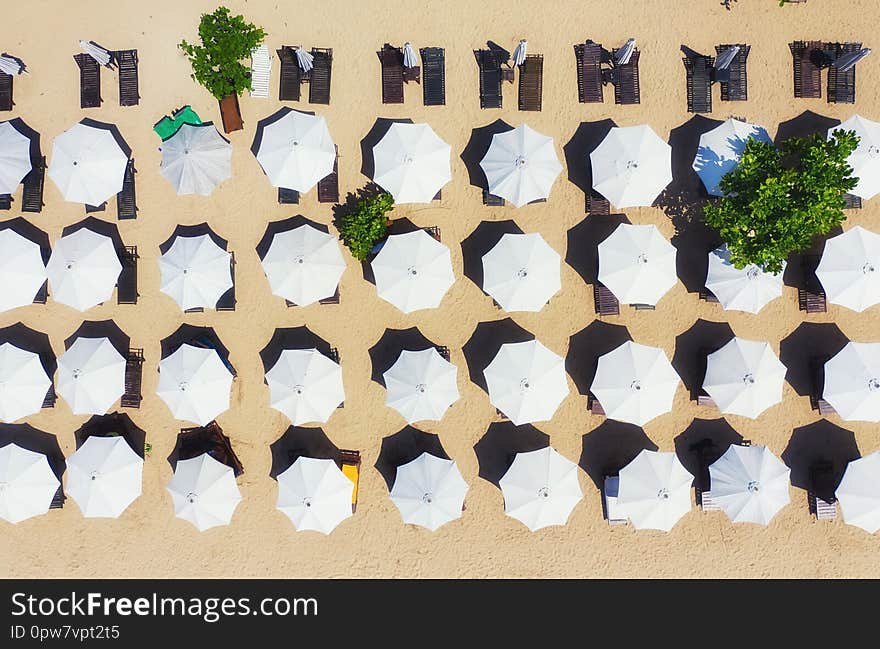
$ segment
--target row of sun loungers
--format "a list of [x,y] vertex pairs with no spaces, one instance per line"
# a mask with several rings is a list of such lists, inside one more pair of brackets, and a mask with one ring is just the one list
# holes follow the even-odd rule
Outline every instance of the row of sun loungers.
[[277,52],[281,64],[279,94],[279,99],[283,101],[299,101],[301,96],[301,84],[309,82],[309,102],[319,104],[329,104],[332,69],[332,48],[312,48],[310,52],[313,58],[312,64],[313,68],[307,72],[303,72],[299,66],[295,52],[298,46],[282,46]]
[[861,51],[862,43],[829,43],[818,41],[794,41],[788,45],[792,54],[794,94],[795,98],[821,98],[822,94],[821,72],[823,68],[828,68],[827,89],[827,102],[832,103],[855,103],[855,66],[843,72],[831,64],[839,57]]
[[[133,106],[138,104],[140,99],[139,90],[138,63],[137,49],[114,51],[112,56],[118,67],[119,89],[119,100],[120,106]],[[101,91],[101,75],[100,66],[96,60],[86,53],[80,53],[73,56],[79,69],[80,75],[80,100],[81,108],[99,108],[102,102]]]

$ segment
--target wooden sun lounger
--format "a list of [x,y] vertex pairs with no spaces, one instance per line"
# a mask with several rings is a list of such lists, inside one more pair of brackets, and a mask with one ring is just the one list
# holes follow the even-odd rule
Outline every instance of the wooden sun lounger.
[[794,94],[795,98],[821,98],[821,68],[817,63],[817,58],[824,57],[824,44],[818,41],[793,41],[789,46],[792,56],[793,66]]
[[618,511],[617,501],[619,492],[619,476],[615,475],[607,475],[604,479],[602,492],[603,496],[603,506],[605,517],[609,524],[613,526],[629,524],[628,518]]
[[359,477],[361,462],[360,452],[355,450],[346,450],[340,449],[338,462],[343,473],[347,477],[354,483],[354,488],[352,496],[352,513],[356,512],[358,499]]
[[279,93],[279,100],[284,101],[300,101],[302,78],[294,47],[287,46],[283,46],[276,51],[281,64],[280,70]]
[[595,313],[600,316],[604,316],[619,315],[619,302],[615,295],[606,287],[597,281],[593,286],[594,298],[594,305]]
[[817,496],[817,491],[829,491],[826,489],[819,489],[820,485],[830,487],[829,481],[833,479],[833,464],[828,461],[818,461],[811,466],[809,471],[810,481],[810,488],[808,491],[808,504],[809,510],[819,521],[830,520],[835,520],[837,517],[837,512],[836,497],[829,502]]
[[502,92],[501,88],[502,80],[501,66],[495,54],[489,50],[476,50],[475,54],[479,67],[480,108],[484,109],[493,108],[502,108]]
[[543,59],[543,55],[537,54],[529,54],[520,67],[519,80],[519,111],[540,111],[542,107]]
[[37,292],[33,300],[33,304],[46,304],[48,299],[48,280],[43,283],[43,284]]
[[655,310],[657,306],[643,303],[632,303],[629,305],[637,311],[644,310]]
[[125,373],[125,391],[121,399],[121,406],[127,408],[139,408],[142,400],[141,390],[144,358],[143,349],[139,348],[130,349],[126,360]]
[[122,191],[117,194],[117,211],[119,220],[128,220],[137,218],[137,214],[135,176],[137,172],[133,159],[129,159],[124,175]]
[[[611,77],[614,85],[615,97],[615,103],[625,105],[640,103],[639,62],[640,51],[635,49],[628,63],[624,65],[614,65]],[[617,48],[612,51],[612,58],[616,56]]]
[[435,348],[441,357],[448,362],[450,361],[450,351],[448,347],[444,346],[437,345]]
[[861,197],[848,193],[844,195],[844,209],[862,209],[862,201]]
[[13,98],[13,76],[5,73],[0,72],[0,111],[9,111],[13,110],[14,103]]
[[63,492],[63,488],[60,484],[50,504],[49,509],[62,509],[65,501],[66,497]]
[[100,107],[102,102],[101,93],[101,85],[100,66],[91,56],[85,53],[75,54],[74,58],[79,68],[80,74],[80,88],[81,108],[93,108]]
[[13,199],[11,194],[0,194],[0,210],[10,210],[12,206]]
[[88,214],[105,211],[107,205],[106,201],[99,205],[93,205],[85,204],[84,208],[86,214]]
[[687,90],[687,111],[694,113],[708,113],[712,111],[712,93],[711,89],[712,79],[712,71],[714,64],[714,57],[706,56],[697,56],[693,57],[683,57],[683,62],[686,70]]
[[[827,90],[827,102],[832,103],[855,103],[856,97],[856,66],[851,67],[848,71],[841,72],[834,65],[828,67]],[[825,51],[829,60],[834,60],[842,56],[858,52],[863,48],[861,43],[852,42],[843,44],[835,43],[827,43]]]
[[700,300],[704,301],[708,303],[719,303],[718,298],[710,291],[706,287],[700,288],[699,296]]
[[236,262],[234,252],[230,252],[230,268],[232,280],[232,287],[220,297],[215,306],[215,311],[235,311],[236,305],[236,292],[235,269]]
[[224,132],[228,134],[235,131],[242,130],[244,125],[239,106],[238,96],[233,93],[219,101],[219,105]]
[[330,104],[332,61],[332,48],[312,48],[311,53],[314,58],[311,73],[309,96],[309,102],[319,104]]
[[298,191],[286,188],[278,188],[278,204],[298,204],[300,196]]
[[[736,44],[741,48],[728,68],[728,80],[720,82],[721,96],[721,101],[746,101],[748,97],[747,66],[747,60],[750,50],[750,46],[745,44]],[[718,58],[728,49],[735,46],[730,44],[723,44],[715,47]]]
[[403,57],[402,50],[386,43],[381,51],[377,52],[381,65],[381,78],[382,100],[383,104],[404,104],[403,73]]
[[824,367],[829,357],[816,356],[808,359],[811,382],[811,389],[810,400],[811,408],[818,411],[821,416],[827,416],[836,414],[835,409],[823,398],[824,386]]
[[603,103],[603,81],[601,65],[602,61],[602,46],[589,40],[585,43],[581,43],[574,46],[577,72],[578,96],[580,103]]
[[438,47],[420,48],[422,65],[424,69],[423,92],[423,102],[425,106],[445,105],[445,49]]
[[483,204],[487,206],[505,206],[505,201],[503,198],[493,195],[486,188],[482,192],[483,200]]
[[590,413],[595,415],[604,416],[606,414],[602,405],[595,396],[589,392],[587,400],[587,406]]
[[138,256],[137,246],[127,246],[121,256],[122,267],[117,284],[117,304],[124,305],[137,304],[138,296],[138,280],[137,276]]
[[336,147],[336,158],[335,158],[332,172],[318,182],[317,187],[318,201],[322,203],[339,203],[338,166],[338,144]]
[[434,225],[430,226],[427,226],[422,229],[433,238],[438,242],[441,242],[441,231],[439,226]]
[[808,313],[823,313],[827,311],[826,294],[815,273],[817,267],[820,259],[819,255],[804,255],[802,263],[803,278],[804,288],[798,288],[798,293],[799,309]]
[[340,294],[338,284],[333,296],[319,300],[319,304],[324,305],[340,304]]
[[54,408],[57,398],[56,393],[54,389],[54,385],[50,385],[49,389],[48,389],[43,401],[42,408]]
[[138,63],[138,57],[136,48],[129,50],[121,50],[113,52],[113,57],[118,65],[119,85],[119,102],[120,106],[131,106],[138,105],[140,97],[139,92]]
[[181,428],[180,433],[186,437],[180,442],[179,459],[190,459],[206,453],[218,461],[233,469],[234,476],[238,477],[245,472],[242,464],[232,448],[230,438],[224,434],[221,428],[214,420],[203,427]]
[[586,201],[585,212],[590,215],[610,215],[610,202],[603,196],[594,190],[591,189],[586,195]]
[[24,178],[22,182],[23,187],[22,198],[22,212],[36,213],[40,213],[44,205],[43,199],[46,164],[46,160],[45,156],[38,156],[32,159],[32,169]]

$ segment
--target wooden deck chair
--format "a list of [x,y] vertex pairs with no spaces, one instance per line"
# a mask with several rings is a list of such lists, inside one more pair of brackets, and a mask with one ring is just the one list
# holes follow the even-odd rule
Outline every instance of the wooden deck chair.
[[809,510],[819,521],[835,520],[837,516],[837,509],[836,498],[827,501],[817,495],[818,491],[824,493],[833,491],[833,464],[828,461],[816,461],[809,469],[810,488],[807,493]]
[[49,389],[48,389],[41,407],[44,408],[54,408],[57,398],[56,393],[54,389],[54,385],[50,385]]
[[434,225],[432,226],[427,226],[422,229],[429,234],[433,238],[438,242],[441,242],[441,231],[439,226]]
[[339,203],[338,166],[338,146],[337,144],[333,168],[332,172],[318,182],[317,187],[318,201],[322,203]]
[[592,414],[600,416],[605,416],[606,414],[602,405],[596,397],[590,392],[587,396],[587,405],[588,411]]
[[487,206],[504,206],[506,201],[502,198],[491,194],[488,189],[483,189],[482,194],[483,204]]
[[611,206],[610,205],[610,201],[596,191],[591,189],[585,196],[585,213],[592,215],[600,215],[605,216],[610,215]]
[[309,102],[317,104],[330,104],[332,66],[332,48],[312,48],[311,53],[313,57],[313,68],[311,72],[309,95]]
[[543,61],[543,55],[537,54],[528,54],[520,67],[519,78],[519,111],[541,111],[542,105]]
[[84,205],[85,213],[88,214],[105,211],[107,205],[106,201],[99,205],[92,205],[86,204]]
[[494,52],[487,50],[478,50],[474,52],[479,68],[480,107],[484,109],[495,108],[502,108],[502,92],[501,88],[502,80],[501,66]]
[[821,256],[812,254],[804,256],[802,260],[803,286],[798,288],[798,293],[799,309],[808,313],[823,313],[827,311],[826,294],[824,289],[818,279],[815,272]]
[[574,46],[577,74],[578,96],[580,103],[600,103],[604,101],[603,92],[603,78],[601,66],[602,62],[602,46],[589,40],[585,43],[581,43]]
[[126,360],[125,373],[125,391],[121,398],[121,406],[127,408],[134,408],[138,409],[142,400],[142,380],[144,357],[142,348],[134,348],[129,350]]
[[746,101],[748,97],[747,60],[750,50],[750,46],[745,44],[724,44],[716,46],[716,56],[720,57],[725,51],[737,45],[740,49],[728,68],[727,80],[720,83],[721,101]]
[[234,476],[238,477],[245,472],[242,464],[232,448],[230,438],[224,434],[221,428],[215,420],[203,427],[195,427],[183,428],[179,431],[183,436],[179,444],[179,460],[190,459],[205,453],[233,469]]
[[[856,97],[856,65],[847,70],[842,72],[832,65],[829,65],[827,83],[827,102],[832,103],[855,103]],[[862,49],[862,44],[857,42],[847,43],[827,43],[825,50],[828,60],[832,61],[842,56],[855,53]]]
[[236,305],[236,287],[235,270],[236,262],[234,252],[230,252],[230,268],[232,280],[232,287],[219,298],[215,306],[215,310],[219,312],[224,311],[235,311]]
[[13,98],[13,76],[5,73],[0,72],[0,111],[9,111],[13,110],[14,103]]
[[137,49],[131,49],[129,50],[121,50],[113,52],[113,57],[117,64],[118,68],[119,90],[119,102],[120,106],[131,106],[138,105],[140,97],[139,92],[138,61]]
[[46,304],[48,299],[48,279],[42,285],[35,295],[33,301],[34,304]]
[[808,368],[810,373],[811,383],[810,403],[812,409],[818,411],[822,417],[836,414],[835,409],[823,398],[824,388],[824,370],[825,364],[830,358],[826,356],[814,356],[809,359],[808,364]]
[[619,475],[606,475],[604,478],[602,491],[603,499],[603,508],[605,517],[609,524],[613,526],[629,524],[628,518],[622,514],[618,505],[619,485]]
[[296,47],[288,46],[283,46],[276,51],[280,62],[279,97],[279,101],[299,101],[301,94],[301,82],[302,84],[301,72],[295,52]]
[[687,111],[694,113],[708,113],[712,111],[712,94],[711,90],[712,78],[712,71],[715,61],[714,57],[700,55],[691,57],[683,57],[683,61],[686,71],[687,101]]
[[278,187],[278,204],[298,204],[299,202],[300,195],[298,191],[291,189]]
[[12,206],[13,199],[11,194],[0,194],[0,210],[10,210]]
[[381,65],[381,87],[383,104],[404,104],[403,73],[403,57],[402,50],[386,43],[381,51],[377,52]]
[[695,498],[698,505],[704,511],[716,511],[721,509],[713,500],[710,489],[710,475],[708,467],[720,454],[715,443],[710,438],[705,438],[691,445],[688,449],[697,454],[699,467],[698,472],[694,479],[695,493]]
[[820,63],[824,58],[824,43],[817,41],[794,41],[788,45],[792,55],[793,69],[794,97],[799,98],[821,98],[821,67]]
[[438,47],[420,48],[422,65],[424,69],[423,92],[423,102],[425,106],[432,106],[445,105],[445,49]]
[[62,509],[65,501],[66,497],[63,492],[63,488],[60,484],[50,504],[49,509]]
[[862,209],[862,201],[861,197],[857,196],[848,193],[844,195],[844,209]]
[[124,175],[122,189],[117,195],[117,211],[119,220],[129,220],[137,218],[137,213],[135,177],[137,171],[134,165],[134,159],[129,159]]
[[[614,65],[611,77],[614,86],[615,96],[615,103],[623,105],[640,104],[639,61],[640,51],[635,48],[628,63],[623,65]],[[612,50],[612,58],[616,57],[617,49]]]
[[45,173],[47,164],[45,156],[36,156],[32,161],[32,169],[24,178],[22,182],[23,187],[22,198],[22,212],[35,213],[40,213],[44,205],[43,199],[44,195]]
[[708,303],[714,303],[718,304],[719,302],[718,298],[707,288],[705,286],[700,289],[699,294],[699,299]]
[[597,281],[593,284],[594,302],[594,309],[597,316],[614,316],[619,315],[620,311],[619,302],[616,296],[606,287]]
[[137,304],[138,296],[138,279],[137,277],[138,253],[136,246],[126,246],[121,256],[122,267],[117,284],[117,304],[124,305]]
[[80,75],[80,92],[81,108],[99,108],[102,102],[101,93],[101,84],[100,67],[96,60],[86,53],[73,55],[79,69]]
[[340,449],[338,462],[341,470],[353,483],[354,487],[352,495],[352,513],[356,512],[358,499],[359,479],[361,463],[360,452],[355,450],[346,450]]

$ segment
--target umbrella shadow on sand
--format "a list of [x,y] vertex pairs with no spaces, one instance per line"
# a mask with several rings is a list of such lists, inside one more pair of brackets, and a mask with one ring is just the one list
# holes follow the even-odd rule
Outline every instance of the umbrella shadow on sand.
[[387,329],[379,339],[368,351],[371,361],[371,380],[385,387],[383,374],[394,365],[402,351],[420,351],[438,346],[424,336],[416,326],[404,330],[394,329]]
[[438,435],[425,432],[411,426],[407,426],[394,434],[383,438],[379,455],[374,467],[382,476],[386,483],[388,490],[392,489],[396,476],[397,468],[416,459],[424,453],[428,453],[442,459],[451,459],[445,450]]
[[[791,483],[795,486],[815,493],[819,497],[829,502],[833,502],[836,490],[846,470],[848,463],[861,457],[853,431],[852,432],[823,419],[795,429],[781,458],[791,470]],[[821,468],[825,468],[824,475],[819,477]]]
[[183,323],[175,332],[160,341],[161,359],[165,359],[176,351],[184,344],[189,344],[193,346],[214,349],[220,358],[234,376],[235,371],[229,360],[230,353],[212,327],[198,326]]
[[372,182],[375,171],[375,166],[373,154],[373,149],[378,142],[385,136],[394,123],[400,123],[413,124],[412,119],[406,118],[393,119],[389,118],[378,118],[371,129],[360,142],[361,155],[362,163],[360,172]]
[[94,436],[101,437],[112,437],[119,436],[123,437],[131,449],[144,460],[145,452],[146,432],[134,424],[127,413],[114,412],[104,415],[93,415],[74,433],[77,449],[79,449],[88,437]]
[[9,343],[21,349],[38,355],[44,370],[51,381],[57,369],[57,358],[52,348],[51,343],[47,334],[34,330],[20,322],[0,329],[0,344]]
[[658,450],[657,445],[652,442],[641,428],[632,424],[611,420],[607,420],[582,437],[582,451],[578,464],[600,490],[604,488],[604,480],[606,476],[615,475],[628,464],[643,450]]
[[605,239],[613,233],[620,224],[631,223],[625,214],[613,214],[609,215],[590,215],[567,231],[567,247],[565,261],[570,266],[581,276],[585,283],[595,285],[597,282],[599,266],[598,255],[598,245]]
[[500,480],[508,470],[513,462],[517,453],[528,452],[545,448],[550,445],[550,437],[530,424],[516,426],[510,421],[491,423],[486,432],[474,446],[474,451],[478,459],[479,471],[478,476],[500,488]]
[[779,123],[774,143],[779,146],[786,140],[793,138],[802,138],[817,134],[826,135],[828,130],[837,126],[842,122],[838,119],[821,115],[810,110],[806,110],[793,118]]
[[464,275],[470,279],[482,290],[483,282],[483,268],[482,257],[497,245],[504,234],[523,234],[523,230],[511,219],[500,221],[482,221],[461,243]]
[[312,428],[295,426],[290,426],[281,437],[270,445],[270,450],[272,461],[269,475],[274,479],[286,470],[300,457],[305,457],[317,459],[329,459],[337,461],[339,457],[339,449],[327,436],[321,427]]
[[49,237],[47,233],[33,225],[22,217],[17,217],[6,221],[0,222],[0,230],[10,230],[27,240],[39,246],[43,263],[47,264],[51,255],[51,249]]
[[276,328],[271,339],[259,353],[263,365],[264,373],[269,371],[277,362],[284,350],[295,350],[316,349],[326,356],[332,357],[332,348],[329,342],[320,337],[305,326],[298,327]]
[[727,322],[718,322],[698,319],[692,326],[676,337],[672,365],[690,394],[692,400],[695,400],[701,391],[706,369],[705,355],[717,350],[736,336]]
[[617,124],[610,118],[592,122],[581,122],[570,139],[563,147],[564,154],[569,181],[583,191],[585,196],[585,204],[592,191],[592,176],[590,160],[590,155]]
[[467,144],[459,156],[467,170],[470,185],[483,189],[488,191],[488,183],[480,164],[490,147],[494,135],[512,130],[514,127],[500,119],[498,119],[487,125],[472,129],[470,137]]
[[290,231],[305,225],[310,226],[324,233],[329,233],[329,227],[300,215],[296,215],[282,220],[270,222],[267,226],[262,237],[255,248],[259,258],[262,261],[270,248],[275,235]]
[[46,455],[49,465],[56,477],[60,482],[66,469],[66,461],[56,436],[37,429],[28,424],[0,424],[0,447],[13,443],[29,451]]
[[77,338],[107,338],[116,350],[124,359],[128,357],[130,346],[130,337],[111,319],[100,321],[84,321],[64,342],[65,351],[70,348]]
[[68,236],[82,229],[87,229],[95,233],[108,237],[112,242],[117,254],[121,256],[125,249],[125,245],[118,228],[117,224],[90,216],[62,229],[62,237]]
[[535,340],[535,336],[507,317],[501,320],[481,322],[476,326],[474,332],[462,348],[468,368],[471,381],[488,393],[488,387],[483,372],[495,357],[503,344],[524,342]]
[[588,394],[596,372],[599,357],[612,351],[632,338],[626,327],[622,325],[616,325],[594,319],[587,327],[569,337],[568,351],[565,360],[566,371],[574,382],[580,394],[584,395]]
[[228,241],[219,236],[206,222],[202,223],[193,225],[177,225],[168,239],[159,245],[160,253],[164,255],[172,246],[177,237],[186,237],[191,238],[208,235],[217,246],[224,250],[228,250]]
[[804,322],[780,342],[780,360],[787,369],[785,378],[799,396],[811,396],[814,391],[814,363],[822,363],[838,353],[850,341],[836,324]]
[[708,466],[719,458],[725,453],[730,445],[741,445],[745,439],[723,418],[714,419],[694,419],[688,427],[674,439],[675,451],[681,463],[695,478],[695,485],[704,491],[709,489],[709,477]]

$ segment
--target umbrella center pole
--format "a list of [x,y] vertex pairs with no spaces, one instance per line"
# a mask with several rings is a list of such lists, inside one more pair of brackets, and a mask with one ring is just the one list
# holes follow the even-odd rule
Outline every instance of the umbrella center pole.
[[867,155],[872,158],[880,157],[880,146],[876,145],[870,145],[867,150]]
[[100,475],[98,471],[94,471],[92,472],[91,472],[89,477],[91,482],[92,481],[97,481]]
[[537,493],[538,497],[541,498],[548,499],[551,495],[551,491],[549,487],[545,486],[541,488],[540,488]]
[[868,382],[868,387],[869,391],[874,392],[880,390],[880,379],[876,378],[871,378]]
[[524,393],[525,392],[527,392],[530,388],[529,378],[523,378],[520,382],[520,391]]
[[638,161],[636,160],[629,160],[625,162],[625,167],[628,171],[632,171],[637,169],[639,165]]
[[194,493],[195,492],[191,492],[186,495],[186,499],[189,504],[195,504],[198,499],[198,494]]
[[761,271],[757,266],[752,266],[747,269],[746,275],[749,280],[756,280],[759,276]]
[[416,390],[420,393],[423,394],[427,391],[427,386],[425,383],[421,383],[416,386]]
[[640,254],[637,258],[637,263],[644,265],[647,265],[649,260],[648,259],[647,255],[643,253],[644,254]]
[[303,265],[305,260],[303,255],[299,255],[295,257],[294,258],[294,263],[302,265],[302,263]]
[[416,267],[412,266],[407,269],[407,273],[412,276],[416,276],[418,275],[418,271]]
[[524,167],[525,166],[527,162],[525,157],[523,156],[519,156],[515,159],[514,163],[516,167],[520,169]]
[[755,379],[752,373],[750,372],[744,375],[742,380],[743,382],[746,386],[750,386],[754,384],[755,383]]
[[293,391],[298,395],[302,395],[304,392],[304,386],[300,384],[298,384],[293,387]]
[[80,369],[74,369],[72,372],[72,377],[74,380],[78,379],[81,375],[82,373]]
[[747,490],[751,493],[758,493],[760,490],[760,481],[750,481],[747,485]]
[[187,389],[188,385],[186,381],[181,381],[178,386],[178,388],[181,392],[185,392]]
[[872,263],[868,262],[862,266],[862,270],[863,274],[867,274],[875,272],[875,267]]
[[641,389],[641,383],[639,379],[632,381],[630,385],[630,389],[635,392],[640,391]]
[[307,496],[302,499],[302,503],[304,507],[309,508],[312,506],[312,498]]
[[517,277],[521,279],[525,279],[528,275],[528,270],[525,268],[521,268],[516,273]]
[[428,492],[422,495],[422,502],[427,505],[431,505],[434,501],[434,497],[432,492]]
[[658,491],[657,496],[658,500],[667,500],[671,497],[670,496],[668,489],[664,488],[663,488]]

